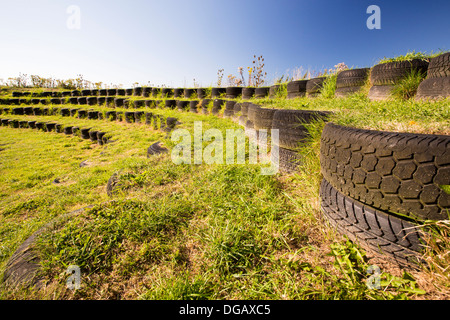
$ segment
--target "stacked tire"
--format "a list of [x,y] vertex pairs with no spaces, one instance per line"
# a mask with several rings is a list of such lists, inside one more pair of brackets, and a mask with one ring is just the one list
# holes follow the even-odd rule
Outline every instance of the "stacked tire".
[[369,91],[368,98],[373,101],[378,101],[390,99],[391,93],[395,86],[397,84],[404,78],[414,70],[418,72],[426,74],[429,63],[427,60],[417,59],[411,59],[413,60],[397,61],[379,64],[375,65],[371,70],[370,79],[372,86]]
[[314,78],[307,81],[306,86],[306,91],[308,96],[311,97],[315,97],[319,95],[323,87],[324,82],[326,78],[327,77],[316,77],[318,78]]
[[369,76],[370,72],[370,68],[362,68],[358,69],[353,69],[341,71],[338,75],[336,80],[336,84],[335,97],[344,97],[350,94],[356,93],[356,92],[360,91],[365,84]]
[[279,156],[277,160],[281,172],[291,173],[296,171],[301,159],[298,150],[301,145],[307,141],[308,135],[307,124],[320,119],[324,120],[329,116],[329,112],[304,110],[278,110],[273,114],[272,125],[272,130],[278,130],[279,137],[279,141],[278,145],[279,149]]
[[287,99],[291,99],[299,97],[304,97],[306,94],[306,85],[308,81],[309,80],[296,80],[289,82],[287,85]]
[[426,220],[447,220],[450,207],[450,196],[440,186],[450,184],[450,136],[389,132],[358,129],[340,126],[328,122],[322,133],[320,154],[321,170],[324,178],[320,192],[322,210],[330,222],[339,231],[369,250],[387,255],[399,264],[406,266],[415,266],[420,259],[422,244],[422,230],[419,224]]
[[427,100],[425,99],[435,100],[443,98],[450,97],[450,52],[448,52],[431,59],[429,65],[426,79],[420,83],[417,91],[416,100]]

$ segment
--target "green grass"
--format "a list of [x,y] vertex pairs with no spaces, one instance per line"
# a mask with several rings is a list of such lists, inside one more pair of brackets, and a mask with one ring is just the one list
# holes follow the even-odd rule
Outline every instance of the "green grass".
[[[0,191],[0,271],[4,270],[8,258],[29,235],[54,218],[87,205],[95,205],[40,236],[38,245],[47,286],[45,290],[37,291],[0,287],[0,299],[336,299],[413,299],[445,296],[448,292],[448,279],[438,273],[405,272],[385,262],[381,263],[354,243],[336,233],[323,218],[318,201],[319,185],[321,180],[319,155],[321,134],[324,123],[309,124],[311,139],[299,151],[303,156],[303,164],[295,175],[261,176],[259,165],[173,165],[169,154],[147,158],[145,151],[153,141],[162,141],[170,150],[175,145],[166,134],[144,125],[53,116],[8,116],[13,118],[53,120],[60,123],[95,127],[111,133],[115,142],[102,147],[78,138],[26,129],[0,128]],[[337,101],[328,97],[288,99],[283,98],[250,100],[268,107],[335,111],[332,120],[339,124],[372,129],[449,134],[450,118],[447,100],[433,103],[396,100],[389,102],[371,102],[359,93]],[[225,118],[156,108],[150,111],[161,115],[178,117],[181,122],[180,127],[192,131],[195,121],[203,121],[203,130],[216,128],[224,133],[227,128],[240,128],[233,122]],[[82,285],[76,292],[65,288],[65,269],[72,264],[80,265]],[[370,276],[366,271],[371,263],[382,267],[380,289],[369,289],[366,284]],[[111,199],[106,195],[106,182],[114,172],[118,172],[122,183],[121,191]],[[91,166],[80,168],[79,162],[89,159]],[[437,287],[427,285],[434,274],[436,278]],[[446,264],[440,259],[435,270]],[[61,179],[60,185],[51,183],[56,178]]]
[[378,64],[382,64],[391,62],[402,61],[409,61],[415,59],[420,59],[429,61],[429,59],[430,59],[446,52],[446,51],[439,50],[438,52],[432,52],[428,53],[424,52],[417,52],[414,50],[412,51],[406,53],[406,54],[388,58],[388,57],[381,58],[378,62]]

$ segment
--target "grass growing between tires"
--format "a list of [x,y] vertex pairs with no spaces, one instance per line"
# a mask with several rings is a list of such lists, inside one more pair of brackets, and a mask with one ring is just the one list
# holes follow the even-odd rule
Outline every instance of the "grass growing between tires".
[[[441,269],[447,268],[445,250],[429,255],[437,260],[433,273],[404,272],[386,263],[380,264],[355,244],[335,233],[322,217],[318,198],[320,181],[319,144],[323,124],[310,125],[311,141],[300,150],[304,161],[295,175],[260,176],[260,165],[175,165],[168,154],[146,158],[145,150],[153,142],[160,140],[171,149],[174,145],[165,132],[156,131],[142,124],[45,116],[40,119],[76,125],[94,125],[111,134],[115,143],[99,146],[78,138],[26,129],[0,128],[1,159],[0,202],[1,269],[16,248],[34,231],[54,217],[90,204],[96,205],[43,235],[38,242],[47,288],[38,292],[0,287],[0,298],[51,299],[416,299],[448,296],[448,278]],[[412,101],[370,102],[357,94],[345,99],[310,98],[252,100],[266,107],[336,111],[332,119],[339,124],[374,129],[448,134],[449,120],[448,101],[433,103],[417,103]],[[178,117],[181,127],[191,130],[195,121],[203,120],[203,129],[217,128],[223,132],[229,128],[239,128],[231,120],[168,109],[148,109],[160,115]],[[81,289],[73,292],[65,287],[67,266],[74,264],[81,267]],[[113,172],[122,172],[123,189],[111,199],[106,196],[105,187],[107,181]],[[380,279],[367,272],[372,263],[381,266]],[[89,166],[80,168],[79,163],[89,159]],[[53,184],[54,178],[59,178],[60,184]]]

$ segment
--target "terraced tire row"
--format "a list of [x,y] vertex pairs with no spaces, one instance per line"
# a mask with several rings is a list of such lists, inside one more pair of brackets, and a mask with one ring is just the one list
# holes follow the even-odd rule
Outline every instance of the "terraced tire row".
[[80,135],[82,139],[90,140],[100,145],[106,144],[111,141],[111,137],[105,132],[101,131],[92,130],[92,128],[80,128],[76,126],[72,126],[62,125],[57,123],[51,122],[32,121],[28,121],[13,119],[9,119],[1,118],[0,122],[2,126],[8,126],[12,128],[27,128],[40,130],[46,132],[50,132],[63,133],[67,135]]

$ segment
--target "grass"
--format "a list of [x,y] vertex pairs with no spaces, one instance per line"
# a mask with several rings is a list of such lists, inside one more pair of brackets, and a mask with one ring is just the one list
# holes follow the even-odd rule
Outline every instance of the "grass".
[[[90,204],[95,206],[57,226],[39,238],[38,247],[47,284],[44,290],[35,291],[24,288],[11,289],[1,285],[0,298],[9,299],[423,299],[448,297],[448,229],[438,228],[427,253],[428,260],[435,261],[431,270],[405,271],[368,253],[330,228],[321,213],[318,197],[321,178],[319,157],[320,137],[324,123],[319,122],[308,126],[312,137],[299,151],[303,156],[303,164],[297,173],[289,175],[262,176],[259,165],[173,165],[170,153],[147,158],[144,150],[154,141],[162,141],[170,150],[175,145],[166,134],[141,124],[46,116],[37,118],[65,123],[94,126],[111,133],[117,141],[103,147],[78,138],[26,129],[0,128],[0,172],[0,236],[1,240],[0,271],[4,270],[8,258],[29,235],[54,218]],[[268,107],[335,111],[332,120],[339,124],[372,129],[449,134],[450,122],[448,99],[434,103],[396,100],[389,102],[370,102],[360,93],[336,101],[326,96],[288,100],[283,98],[250,100]],[[224,118],[163,109],[151,109],[154,113],[180,118],[180,127],[192,131],[195,121],[203,121],[203,129],[216,128],[223,132],[229,128],[239,128],[233,121]],[[72,291],[65,287],[65,271],[70,264],[80,265],[82,285],[80,290]],[[107,197],[105,187],[107,180],[115,172],[120,172],[122,190],[111,199]],[[380,289],[371,289],[365,284],[373,278],[366,271],[373,263],[381,267]],[[90,159],[91,166],[80,168],[79,162]],[[51,182],[58,177],[62,182],[56,185]],[[30,116],[14,116],[14,118],[35,118]]]
[[442,54],[446,52],[447,51],[440,50],[436,52],[432,52],[428,53],[424,52],[417,52],[414,50],[403,55],[399,55],[394,57],[385,57],[379,60],[377,64],[382,64],[392,62],[405,61],[409,61],[415,59],[420,59],[429,61],[430,59]]

